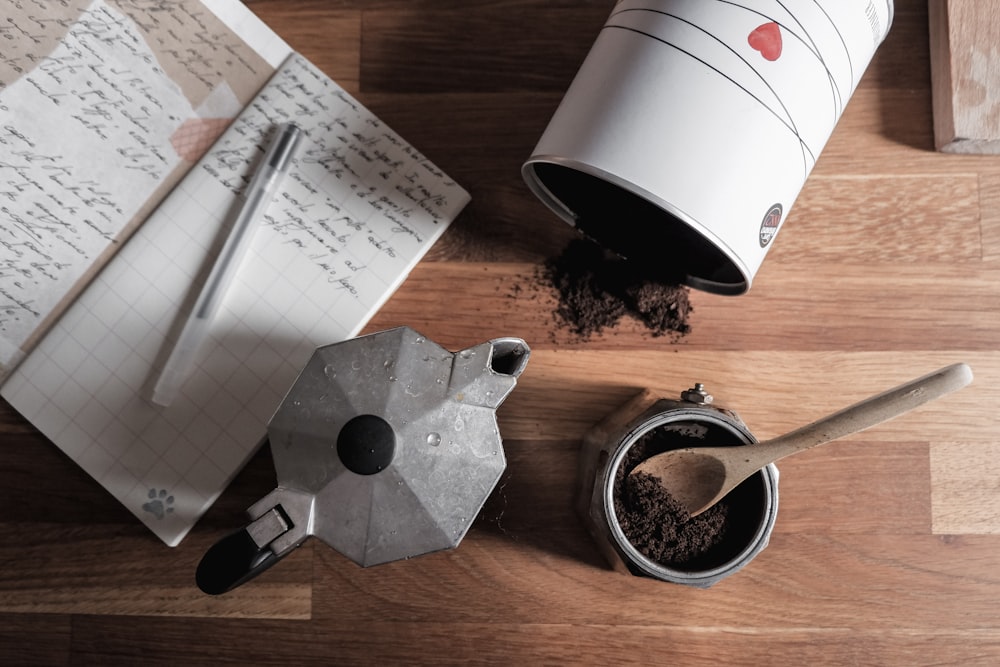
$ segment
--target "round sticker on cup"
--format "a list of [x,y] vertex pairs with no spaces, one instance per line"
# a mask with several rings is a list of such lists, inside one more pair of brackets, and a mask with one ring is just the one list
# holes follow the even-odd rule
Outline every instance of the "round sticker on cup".
[[767,246],[776,234],[781,223],[783,209],[780,203],[776,203],[768,210],[761,223],[759,234],[759,241],[762,248]]

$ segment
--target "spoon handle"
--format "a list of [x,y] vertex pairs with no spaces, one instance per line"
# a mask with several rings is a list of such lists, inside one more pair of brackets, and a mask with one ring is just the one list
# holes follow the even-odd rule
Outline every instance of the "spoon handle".
[[899,416],[922,405],[968,385],[972,379],[972,372],[968,365],[959,362],[859,402],[787,434],[773,439],[754,447],[756,458],[764,462],[761,466],[800,451],[856,433]]

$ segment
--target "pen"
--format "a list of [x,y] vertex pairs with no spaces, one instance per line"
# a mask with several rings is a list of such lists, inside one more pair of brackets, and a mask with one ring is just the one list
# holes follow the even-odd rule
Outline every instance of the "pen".
[[246,190],[244,201],[212,269],[155,385],[152,398],[153,403],[163,406],[171,404],[188,375],[198,349],[201,344],[249,245],[254,225],[271,202],[277,187],[287,170],[301,136],[301,131],[295,124],[287,123],[280,126],[263,159]]

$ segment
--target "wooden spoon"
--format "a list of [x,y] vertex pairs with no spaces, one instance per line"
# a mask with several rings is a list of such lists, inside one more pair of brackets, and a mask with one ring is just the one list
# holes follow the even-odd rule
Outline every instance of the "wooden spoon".
[[687,448],[667,451],[649,458],[636,467],[631,474],[646,473],[658,478],[665,489],[694,516],[711,507],[741,482],[768,464],[795,453],[858,432],[896,417],[969,384],[973,375],[968,365],[959,363],[952,365],[867,399],[780,437],[752,445]]

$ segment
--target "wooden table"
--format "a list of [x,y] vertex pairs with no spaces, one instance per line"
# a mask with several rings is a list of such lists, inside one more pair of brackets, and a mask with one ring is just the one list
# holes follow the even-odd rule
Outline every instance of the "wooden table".
[[[936,154],[933,150],[926,0],[897,0],[895,24],[855,94],[748,296],[693,295],[692,333],[675,344],[631,321],[584,341],[553,319],[557,296],[534,277],[537,267],[563,249],[573,233],[530,194],[518,173],[610,10],[612,1],[563,2],[257,0],[250,5],[265,21],[470,191],[473,202],[368,327],[369,332],[407,324],[454,351],[502,335],[521,336],[533,347],[530,363],[499,415],[509,468],[459,549],[364,570],[314,540],[251,583],[221,598],[204,597],[193,584],[193,570],[208,545],[243,522],[243,510],[275,485],[269,451],[262,449],[181,545],[170,550],[6,404],[0,408],[0,663],[57,665],[453,663],[870,664],[1000,665],[1000,159]],[[602,559],[572,508],[579,441],[589,425],[644,386],[672,397],[696,381],[741,415],[758,438],[771,437],[895,384],[955,361],[968,361],[977,375],[972,387],[888,424],[781,463],[780,511],[770,546],[743,571],[705,591],[615,573]]]

